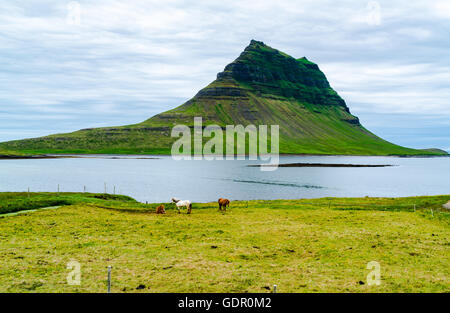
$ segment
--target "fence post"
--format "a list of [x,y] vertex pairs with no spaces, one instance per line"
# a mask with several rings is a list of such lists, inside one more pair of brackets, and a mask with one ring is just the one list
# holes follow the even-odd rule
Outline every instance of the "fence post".
[[414,212],[416,212],[416,204],[414,204]]
[[116,192],[116,186],[114,184],[114,189],[113,193],[115,196]]
[[106,182],[104,184],[104,193],[106,194],[107,193],[107,189]]
[[273,288],[273,293],[277,293],[277,285],[274,285]]
[[29,199],[30,195],[30,188],[28,186],[28,192],[27,190],[28,196]]
[[85,185],[83,189],[84,193],[86,193],[86,187]]
[[111,266],[108,266],[108,275],[107,282],[108,280],[107,285],[107,293],[111,293]]
[[58,195],[60,191],[60,185],[58,184],[57,191]]
[[434,216],[433,209],[431,209],[431,214],[433,218]]

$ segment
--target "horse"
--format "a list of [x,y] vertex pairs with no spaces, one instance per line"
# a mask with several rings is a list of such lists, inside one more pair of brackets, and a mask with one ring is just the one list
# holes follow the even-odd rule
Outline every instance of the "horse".
[[180,210],[182,207],[186,207],[187,211],[187,214],[191,214],[192,206],[191,201],[189,200],[181,200],[174,198],[172,198],[171,201],[176,204],[177,210],[178,208],[178,213],[181,213]]
[[156,214],[166,214],[164,205],[161,205],[157,207],[156,210]]
[[223,208],[225,212],[226,210],[228,205],[229,208],[230,201],[227,199],[223,198],[219,198],[218,201],[219,207],[219,211],[222,211],[222,207]]

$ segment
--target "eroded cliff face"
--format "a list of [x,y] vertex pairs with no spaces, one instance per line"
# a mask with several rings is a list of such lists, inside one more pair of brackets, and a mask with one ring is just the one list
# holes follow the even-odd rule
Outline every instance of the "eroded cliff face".
[[324,105],[337,105],[345,107],[348,110],[344,100],[332,89],[324,74],[320,70],[317,64],[311,62],[305,58],[296,59],[288,55],[270,47],[259,41],[252,40],[250,43],[236,60],[225,67],[224,71],[217,75],[217,82],[234,80],[249,87],[253,91],[264,97],[278,96],[290,99],[293,98],[306,103]]
[[[351,114],[343,99],[332,89],[324,74],[315,63],[311,62],[305,58],[296,59],[284,53],[270,47],[259,41],[252,40],[236,60],[226,66],[224,70],[217,74],[217,79],[201,90],[191,99],[181,106],[168,112],[160,114],[151,119],[155,121],[166,120],[175,113],[179,115],[173,117],[178,120],[190,115],[194,112],[203,116],[206,120],[219,123],[262,124],[273,124],[288,125],[295,129],[302,128],[301,122],[298,126],[292,117],[299,114],[320,113],[322,106],[334,107],[338,112],[342,112],[341,120],[352,125],[359,126],[359,120]],[[287,133],[282,127],[281,131]]]

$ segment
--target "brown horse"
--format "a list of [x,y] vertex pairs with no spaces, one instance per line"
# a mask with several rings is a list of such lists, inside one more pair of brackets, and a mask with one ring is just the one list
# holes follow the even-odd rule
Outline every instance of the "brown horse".
[[219,208],[220,211],[222,211],[222,208],[225,212],[226,210],[228,205],[229,208],[230,201],[228,199],[220,198],[218,200]]
[[156,214],[166,214],[164,205],[161,205],[157,207],[156,210]]

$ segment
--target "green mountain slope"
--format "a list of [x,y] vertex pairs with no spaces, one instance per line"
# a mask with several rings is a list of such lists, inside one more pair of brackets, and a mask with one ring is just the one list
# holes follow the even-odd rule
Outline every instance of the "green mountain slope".
[[178,124],[193,125],[194,117],[199,116],[203,117],[203,125],[216,124],[221,126],[230,125],[280,125],[280,153],[311,154],[387,155],[409,155],[440,154],[434,150],[417,150],[405,148],[388,142],[371,133],[362,126],[357,118],[351,114],[343,99],[332,89],[326,78],[317,65],[304,58],[296,59],[253,39],[250,44],[235,61],[225,67],[224,71],[218,74],[216,80],[201,90],[191,99],[179,107],[157,115],[139,124],[117,127],[86,129],[71,133],[0,143],[0,150],[18,151],[25,153],[128,153],[170,154],[171,144],[178,138],[171,138],[170,133],[173,126]]

